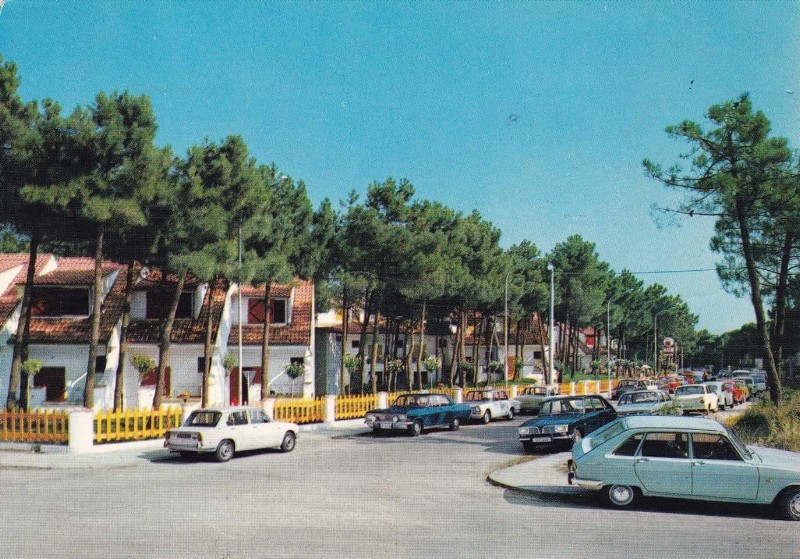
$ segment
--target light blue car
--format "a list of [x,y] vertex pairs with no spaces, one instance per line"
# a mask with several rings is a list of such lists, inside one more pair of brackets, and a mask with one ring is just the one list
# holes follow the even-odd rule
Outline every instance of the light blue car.
[[600,491],[610,505],[617,508],[633,507],[642,496],[669,497],[700,500],[773,505],[780,516],[788,520],[800,520],[800,454],[776,449],[746,447],[729,428],[711,419],[680,416],[627,416],[611,422],[574,445],[568,467],[568,483]]

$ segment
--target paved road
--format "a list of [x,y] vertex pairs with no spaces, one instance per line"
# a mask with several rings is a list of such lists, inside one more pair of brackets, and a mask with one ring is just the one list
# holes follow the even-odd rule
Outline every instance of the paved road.
[[587,497],[563,496],[544,497],[492,485],[485,480],[491,471],[526,459],[514,437],[519,420],[466,427],[455,433],[440,431],[418,437],[355,435],[334,438],[322,433],[304,433],[293,454],[266,451],[239,456],[224,465],[208,460],[182,461],[159,450],[141,451],[132,461],[95,457],[95,467],[32,469],[24,467],[0,468],[3,508],[0,530],[0,557],[208,557],[221,558],[254,557],[396,558],[625,557],[798,557],[800,533],[795,525],[770,519],[761,508],[651,502],[641,511],[609,511]]

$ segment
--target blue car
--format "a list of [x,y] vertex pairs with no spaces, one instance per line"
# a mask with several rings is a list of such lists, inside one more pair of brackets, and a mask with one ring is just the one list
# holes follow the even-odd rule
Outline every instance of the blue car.
[[772,505],[781,518],[796,521],[800,520],[800,454],[776,449],[748,447],[726,426],[710,419],[673,416],[627,416],[610,423],[574,445],[568,465],[568,482],[582,487],[597,490],[613,508],[631,508],[644,496],[651,496],[737,503]]
[[563,396],[546,398],[543,403],[538,417],[522,423],[518,429],[519,439],[526,451],[532,451],[536,446],[545,445],[570,445],[580,440],[584,436],[617,418],[617,414],[612,405],[599,394],[585,395]]
[[442,394],[413,393],[399,396],[389,408],[372,410],[365,415],[365,421],[368,427],[372,428],[374,434],[402,431],[412,436],[417,436],[427,429],[436,428],[448,428],[452,430],[456,430],[470,419],[471,407],[466,404],[456,404],[449,396]]

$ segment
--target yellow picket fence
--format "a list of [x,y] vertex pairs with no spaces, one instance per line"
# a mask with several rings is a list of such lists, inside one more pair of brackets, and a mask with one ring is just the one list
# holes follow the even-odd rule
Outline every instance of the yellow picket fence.
[[68,440],[68,426],[69,414],[65,410],[51,410],[13,411],[0,411],[0,442],[47,443],[67,444]]
[[118,411],[109,410],[96,412],[94,420],[94,443],[101,443],[136,440],[155,439],[163,437],[167,430],[181,424],[183,412],[181,408],[176,406],[159,409],[161,410],[141,409]]
[[336,400],[336,409],[335,420],[350,419],[364,417],[367,411],[378,406],[378,395],[365,395],[363,396],[350,396],[338,397]]
[[325,397],[311,399],[280,399],[275,402],[274,413],[274,419],[278,421],[286,421],[300,424],[305,423],[316,423],[325,421]]

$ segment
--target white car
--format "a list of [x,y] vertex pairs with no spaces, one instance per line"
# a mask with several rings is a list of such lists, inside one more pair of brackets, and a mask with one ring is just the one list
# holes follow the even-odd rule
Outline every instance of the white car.
[[701,384],[708,386],[713,393],[717,395],[718,401],[718,406],[720,410],[724,410],[729,407],[732,408],[734,405],[733,396],[732,392],[726,391],[724,388],[724,381],[708,381]]
[[520,407],[520,402],[515,399],[510,399],[506,391],[501,389],[490,389],[472,390],[467,393],[463,403],[471,405],[471,413],[470,418],[473,420],[479,420],[488,423],[494,418],[504,417],[509,419],[513,419],[515,413],[519,413]]
[[682,409],[684,413],[693,412],[699,412],[706,414],[718,411],[718,398],[706,384],[690,384],[677,387],[675,391],[675,399]]
[[294,449],[299,429],[298,424],[273,421],[261,408],[244,406],[228,406],[226,407],[202,408],[192,412],[181,427],[171,429],[166,433],[164,445],[167,449],[185,456],[192,454],[213,453],[218,461],[223,462],[231,459],[235,452],[268,448],[278,448],[287,453]]

